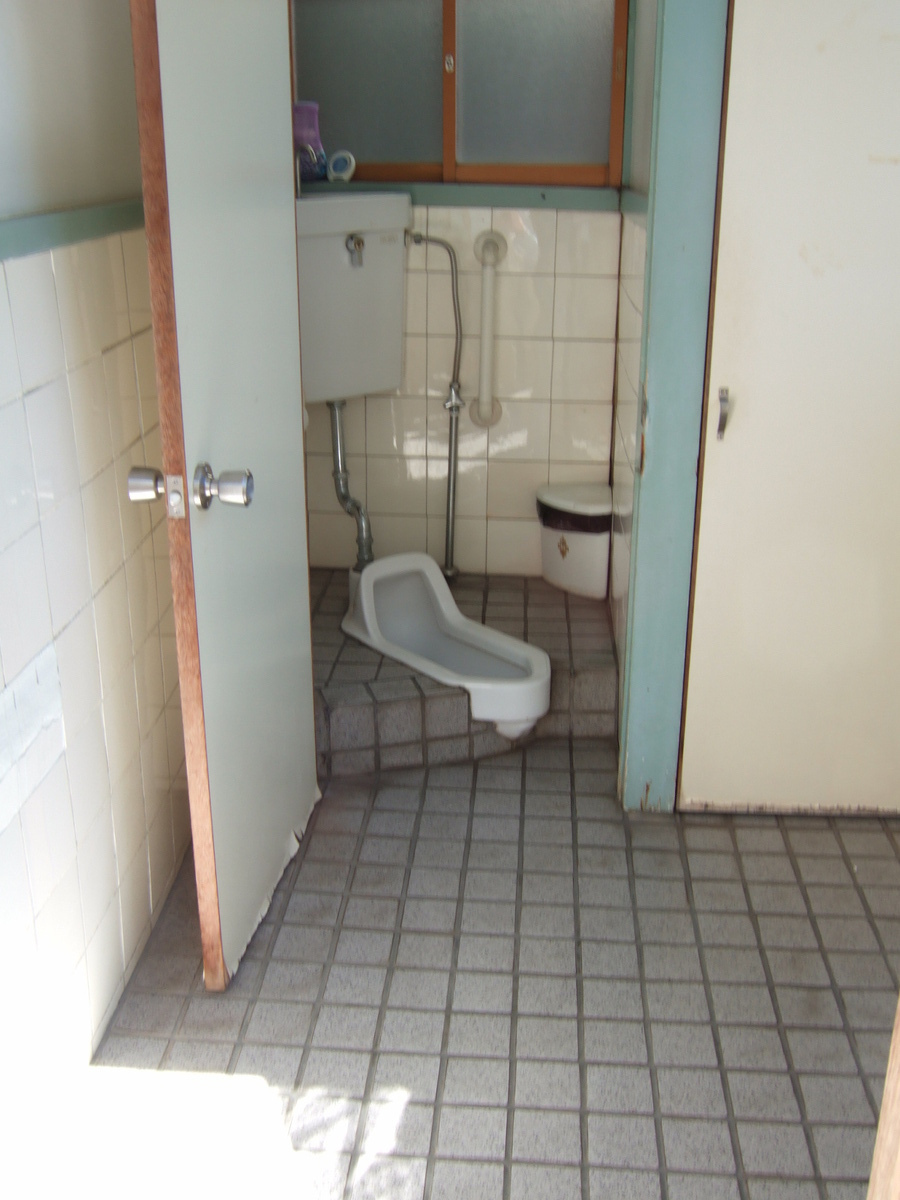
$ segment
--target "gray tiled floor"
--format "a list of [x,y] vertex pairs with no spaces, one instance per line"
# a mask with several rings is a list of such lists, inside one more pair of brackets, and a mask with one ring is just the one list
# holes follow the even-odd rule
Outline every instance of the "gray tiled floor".
[[187,862],[97,1057],[102,1064],[260,1074],[285,1097],[286,1133],[320,1196],[401,1200],[705,1199],[787,1200],[864,1198],[896,1000],[900,965],[900,824],[892,819],[625,816],[614,801],[614,753],[604,743],[543,742],[496,760],[331,784],[232,985],[223,997],[203,993],[191,865]]

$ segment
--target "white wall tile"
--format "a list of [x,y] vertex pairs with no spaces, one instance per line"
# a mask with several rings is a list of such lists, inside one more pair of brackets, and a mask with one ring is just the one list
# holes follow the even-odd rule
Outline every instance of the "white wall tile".
[[425,273],[408,272],[406,278],[406,292],[404,332],[408,334],[416,334],[423,335],[427,332],[428,278]]
[[426,511],[427,469],[427,460],[423,457],[400,456],[392,458],[370,456],[368,460],[367,490],[369,511],[373,514],[424,515]]
[[[308,454],[306,461],[306,476],[307,506],[309,512],[329,513],[336,515],[344,511],[337,499],[333,477],[333,457],[322,454]],[[345,459],[349,480],[349,488],[352,495],[363,504],[367,504],[366,495],[366,457],[358,455],[347,455]]]
[[120,237],[111,236],[53,250],[52,256],[66,361],[70,368],[86,362],[128,335],[130,331],[127,303],[125,274]]
[[168,735],[164,710],[160,709],[158,719],[143,739],[141,745],[141,770],[145,801],[145,810],[148,820],[152,820],[164,799],[171,791],[173,773],[170,770],[168,756]]
[[67,730],[66,760],[70,784],[76,839],[79,844],[83,841],[104,805],[110,801],[110,785],[104,731],[99,703],[85,715],[81,726],[76,733]]
[[[427,393],[430,399],[439,399],[442,403],[448,398],[455,351],[455,336],[430,336],[427,340]],[[478,384],[480,349],[480,338],[465,334],[462,341],[459,374],[462,398],[467,401],[476,395]]]
[[[439,335],[455,337],[455,321],[450,278],[449,274],[429,272],[427,276],[427,332],[429,336]],[[474,332],[479,328],[481,309],[481,280],[479,276],[461,274],[458,279],[458,289],[463,337],[468,332]]]
[[77,863],[73,860],[67,871],[42,908],[36,915],[35,924],[39,957],[48,968],[52,965],[53,974],[72,973],[83,956],[85,947],[80,902]]
[[502,518],[532,520],[536,518],[536,494],[538,487],[548,482],[548,467],[546,461],[531,463],[509,462],[494,460],[489,465],[487,508],[488,518]]
[[[85,957],[87,972],[92,1029],[99,1030],[110,1016],[124,989],[123,977],[124,970],[120,908],[117,895],[108,906],[93,936],[88,941]],[[95,1036],[94,1045],[99,1044],[99,1037]]]
[[139,730],[142,737],[146,736],[162,715],[165,704],[165,693],[159,639],[149,637],[136,652],[134,665],[139,721]]
[[56,765],[22,807],[20,814],[34,910],[38,914],[76,860],[76,840],[67,773],[64,758],[59,758]]
[[594,213],[560,212],[557,230],[557,250],[556,269],[560,274],[581,275],[617,276],[619,268],[620,217],[618,213]]
[[122,864],[128,864],[139,851],[146,838],[146,827],[140,766],[140,760],[136,757],[127,767],[112,788],[111,801],[117,863],[121,876]]
[[548,400],[551,395],[551,378],[554,355],[554,345],[550,339],[498,338],[494,345],[494,396],[500,399],[531,400]]
[[615,343],[598,341],[568,341],[558,340],[554,346],[551,396],[554,401],[571,402],[597,401],[607,403],[612,403],[615,362]]
[[[353,399],[345,403],[343,410],[343,426],[345,437],[345,450],[347,454],[364,454],[366,449],[366,399]],[[330,413],[326,404],[316,403],[308,406],[309,424],[306,433],[306,447],[309,452],[332,455]]]
[[489,430],[489,459],[504,458],[515,460],[547,460],[550,429],[550,417],[551,407],[549,402],[535,403],[518,403],[510,401],[503,404],[500,419]]
[[31,443],[39,508],[43,513],[79,488],[79,475],[73,422],[65,376],[61,377],[26,396],[25,409]]
[[557,214],[553,210],[495,209],[492,215],[492,229],[502,234],[507,244],[507,253],[497,268],[498,274],[553,274],[555,269]]
[[124,561],[123,533],[120,521],[115,466],[111,464],[82,488],[82,494],[92,585],[94,592],[98,591],[112,576]]
[[152,330],[148,330],[135,337],[133,344],[140,406],[141,424],[142,431],[145,435],[159,424],[158,392],[156,376],[153,337]]
[[501,275],[496,276],[494,328],[496,337],[550,338],[554,331],[554,277],[537,275]]
[[173,778],[178,777],[180,773],[184,773],[185,765],[185,751],[182,716],[179,695],[177,688],[172,700],[168,703],[165,711],[167,746],[167,750],[170,767],[170,772]]
[[487,573],[539,576],[541,572],[541,552],[540,525],[535,517],[534,521],[524,521],[489,519],[487,523]]
[[103,697],[102,708],[106,736],[110,778],[115,796],[117,787],[124,773],[138,765],[137,773],[138,789],[140,789],[139,757],[140,739],[133,666],[129,664],[114,682],[108,694]]
[[150,873],[151,903],[154,913],[161,906],[172,880],[174,868],[174,845],[171,806],[171,800],[167,794],[148,831]]
[[0,550],[4,549],[37,523],[38,507],[34,471],[24,405],[20,398],[0,408]]
[[427,547],[427,532],[426,517],[423,509],[422,516],[402,516],[388,515],[379,517],[377,529],[373,528],[373,539],[376,559],[392,554],[413,551],[425,552]]
[[130,328],[134,334],[151,327],[151,304],[146,236],[143,228],[123,233],[121,239],[127,289],[128,306],[130,317]]
[[345,514],[338,515],[334,514],[310,513],[308,524],[308,540],[310,560],[312,564],[327,567],[350,567],[355,563],[357,554],[355,522]]
[[7,679],[13,679],[51,640],[52,633],[49,602],[44,565],[40,529],[35,527],[0,554],[0,648],[2,652],[4,673]]
[[148,537],[142,543],[138,551],[127,560],[125,566],[125,573],[133,643],[135,647],[141,646],[158,624],[159,618],[154,551],[152,538]]
[[21,394],[22,386],[15,343],[5,270],[0,263],[0,408]]
[[90,942],[110,904],[115,898],[117,883],[111,807],[108,800],[102,806],[93,823],[79,846],[78,860],[82,915],[86,941]]
[[140,410],[134,354],[131,342],[127,341],[102,354],[114,454],[119,455],[141,435]]
[[15,818],[0,834],[0,940],[7,963],[21,963],[32,955],[36,948],[34,923],[22,828],[19,819]]
[[91,599],[91,587],[86,537],[80,491],[65,499],[55,508],[43,515],[41,522],[42,544],[53,631],[58,633],[77,615]]
[[609,464],[605,462],[599,463],[580,462],[576,463],[557,463],[551,461],[549,465],[549,480],[550,485],[576,483],[609,484]]
[[55,640],[63,714],[68,739],[81,729],[94,709],[99,705],[101,697],[99,662],[93,607],[89,606],[80,613]]
[[553,406],[550,436],[550,459],[557,462],[574,461],[608,462],[612,423],[612,406],[607,404],[595,405],[558,404]]
[[121,674],[133,661],[134,654],[132,642],[125,571],[123,566],[95,595],[94,607],[103,697],[108,695]]
[[[443,405],[443,401],[436,398],[429,398],[427,405],[427,452],[429,458],[446,459],[449,445],[449,416]],[[469,414],[468,403],[459,415],[458,428],[458,455],[460,459],[483,459],[487,458],[488,442],[488,430],[473,423]]]
[[420,397],[379,396],[366,401],[366,453],[370,456],[389,456],[404,455],[421,457],[425,455],[427,424],[425,399]]
[[150,930],[150,886],[148,850],[146,843],[142,844],[129,863],[125,864],[119,856],[119,894],[124,952],[126,967],[132,966],[138,952],[146,940]]
[[105,378],[101,359],[97,358],[68,373],[68,385],[73,421],[80,480],[83,484],[91,479],[112,462],[113,454]]
[[612,278],[557,276],[553,318],[553,332],[555,337],[581,339],[614,339],[616,335],[616,318],[618,291],[616,280]]
[[7,261],[5,265],[14,333],[23,388],[27,392],[59,376],[65,370],[65,359],[50,252]]

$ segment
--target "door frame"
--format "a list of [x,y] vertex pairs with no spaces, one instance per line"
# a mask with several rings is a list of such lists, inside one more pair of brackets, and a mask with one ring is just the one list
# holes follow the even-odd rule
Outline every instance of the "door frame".
[[[156,0],[130,0],[145,228],[147,242],[153,333],[164,475],[181,477],[184,498],[188,497],[177,336],[156,7]],[[180,695],[185,742],[186,766],[205,984],[208,990],[223,991],[230,980],[223,951],[209,784],[209,777],[190,528],[188,519],[167,518]]]

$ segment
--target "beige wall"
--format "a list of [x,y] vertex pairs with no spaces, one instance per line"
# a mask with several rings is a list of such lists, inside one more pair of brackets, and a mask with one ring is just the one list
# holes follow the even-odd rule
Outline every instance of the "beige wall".
[[0,7],[0,218],[108,202],[140,195],[141,184],[128,0],[5,0]]
[[[900,76],[900,8],[888,0],[863,6],[846,0],[812,0],[788,5],[768,0],[735,5],[710,389],[680,802],[683,806],[898,809],[900,802],[900,391],[900,145],[897,122],[897,80]],[[716,440],[717,392],[723,385],[730,389],[735,405],[723,441]]]

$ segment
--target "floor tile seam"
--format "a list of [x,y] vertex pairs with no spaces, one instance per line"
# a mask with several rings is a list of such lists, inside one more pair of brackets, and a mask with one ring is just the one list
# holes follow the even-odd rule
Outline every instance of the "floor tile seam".
[[370,816],[374,810],[373,801],[379,784],[375,776],[368,784],[369,799],[364,810],[364,815],[357,836],[357,842],[351,857],[347,876],[332,929],[332,935],[322,968],[321,977],[317,994],[313,1002],[306,1038],[294,1082],[293,1092],[298,1092],[312,1049],[312,1044],[316,1026],[324,1003],[324,998],[331,967],[334,963],[335,953],[343,927],[343,921],[351,896],[352,879],[358,864]]
[[582,1200],[590,1200],[590,1172],[588,1116],[589,1108],[588,1075],[585,1048],[585,1028],[584,982],[580,912],[580,889],[579,850],[577,838],[577,815],[575,785],[574,748],[570,737],[569,743],[570,803],[570,826],[572,853],[572,899],[574,930],[576,1007],[576,1030],[579,1076],[580,1102],[579,1114],[581,1147],[581,1178]]
[[675,823],[683,874],[683,879],[701,972],[703,988],[708,1011],[708,1023],[713,1042],[726,1111],[726,1119],[735,1167],[735,1176],[741,1200],[750,1200],[742,1148],[738,1133],[736,1117],[722,1043],[704,944],[697,911],[695,906],[690,862],[682,822],[676,816]]
[[769,958],[769,952],[762,934],[757,913],[743,867],[743,860],[738,849],[736,832],[732,830],[739,872],[747,906],[747,914],[753,928],[758,952],[765,976],[769,1000],[776,1018],[776,1029],[790,1080],[814,1174],[814,1181],[821,1197],[825,1200],[826,1187],[813,1134],[812,1124],[808,1116],[800,1075],[795,1063],[788,1036],[789,1027],[784,1019],[776,983]]
[[245,1042],[245,1038],[257,1005],[266,971],[271,962],[276,939],[283,926],[287,908],[303,863],[306,859],[312,835],[315,830],[321,810],[320,804],[315,804],[299,844],[298,851],[287,870],[288,879],[285,884],[283,895],[279,901],[280,911],[272,922],[274,928],[268,944],[260,960],[260,969],[248,1001],[247,1007],[226,1070],[226,1074],[234,1074]]
[[575,671],[575,665],[572,635],[572,621],[569,596],[567,592],[564,597],[566,637],[567,641],[568,666],[570,674],[570,685],[567,709],[571,709],[571,676],[573,676]]
[[478,766],[476,762],[472,774],[466,836],[459,875],[448,981],[445,1001],[438,1074],[432,1111],[432,1122],[424,1185],[423,1200],[431,1200],[435,1164],[438,1159],[437,1150],[440,1132],[440,1126],[444,1105],[443,1097],[449,1060],[453,1057],[449,1053],[449,1041],[462,932],[462,916],[465,899],[464,895],[467,876],[475,809],[475,800]]
[[638,963],[642,1010],[642,1019],[647,1061],[646,1065],[650,1079],[654,1126],[658,1163],[657,1170],[660,1187],[660,1200],[668,1200],[669,1194],[667,1165],[663,1130],[659,1082],[654,1052],[652,1020],[646,986],[642,938],[640,930],[640,914],[637,897],[631,824],[630,818],[626,812],[623,816],[623,826],[625,837],[625,851],[634,935],[634,942]]
[[[363,1144],[374,1087],[375,1078],[380,1058],[380,1047],[388,1006],[388,999],[393,980],[402,931],[402,920],[405,909],[412,866],[416,850],[424,800],[428,784],[427,770],[420,786],[420,803],[414,821],[400,895],[398,901],[392,940],[372,1043],[369,1053],[369,1063],[349,1161],[345,1187],[345,1200],[351,1200],[354,1170],[363,1152]],[[352,881],[352,875],[348,882],[348,889]]]
[[879,816],[878,822],[894,852],[895,858],[900,862],[900,842],[898,842],[897,834],[892,828],[884,816]]
[[828,976],[833,996],[843,1023],[843,1031],[848,1041],[861,1083],[876,1121],[879,1115],[879,1107],[871,1087],[867,1073],[864,1069],[861,1055],[854,1031],[847,1012],[842,993],[833,970],[823,936],[811,904],[783,818],[779,816],[777,820],[786,848],[788,857],[798,883],[817,942],[822,961]]
[[521,930],[522,904],[525,868],[525,847],[524,834],[527,770],[527,754],[523,754],[521,761],[521,774],[516,898],[514,924],[513,963],[513,974],[511,994],[508,1080],[507,1091],[507,1118],[504,1151],[502,1200],[510,1200],[511,1193],[515,1114],[515,1095],[517,1079],[517,1054],[520,946],[519,937]]
[[895,969],[888,952],[876,920],[868,901],[865,890],[860,883],[854,870],[852,860],[842,837],[839,823],[832,818],[832,832],[838,843],[844,863],[851,877],[852,883],[862,907],[887,969],[896,990],[900,990],[900,977]]

